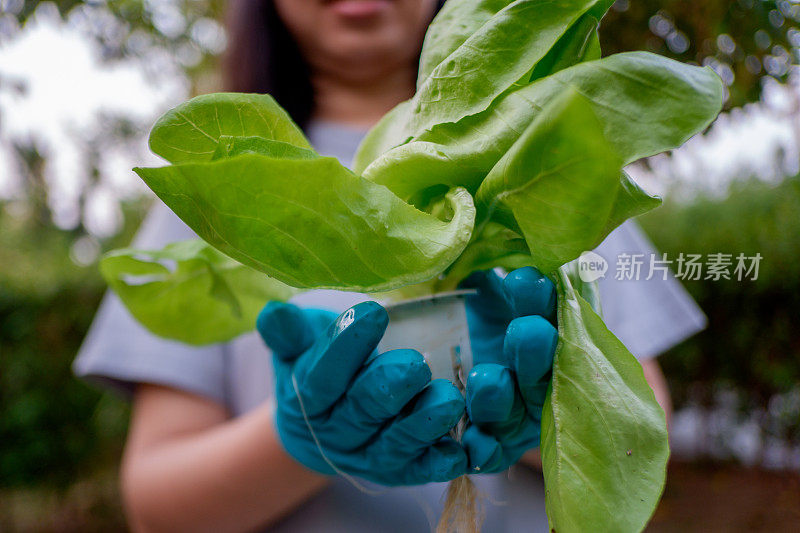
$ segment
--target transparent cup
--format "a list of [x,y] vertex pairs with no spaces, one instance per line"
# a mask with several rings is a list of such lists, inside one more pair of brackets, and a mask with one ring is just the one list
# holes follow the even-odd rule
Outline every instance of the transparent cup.
[[478,293],[474,290],[459,290],[385,305],[389,318],[389,325],[379,346],[381,352],[396,349],[415,349],[423,355],[431,370],[433,379],[443,378],[451,381],[463,392],[467,376],[473,365],[473,356],[469,336],[466,312],[466,297]]

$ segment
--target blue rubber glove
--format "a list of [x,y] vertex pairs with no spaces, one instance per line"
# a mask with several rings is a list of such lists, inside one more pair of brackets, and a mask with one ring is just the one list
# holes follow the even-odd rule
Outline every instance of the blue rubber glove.
[[446,436],[465,412],[464,398],[451,382],[444,380],[431,380],[431,373],[421,354],[412,350],[395,350],[378,354],[376,348],[388,325],[388,316],[384,308],[373,302],[358,304],[338,317],[327,311],[299,308],[290,304],[269,302],[258,316],[257,328],[265,342],[273,350],[277,407],[276,425],[281,442],[288,453],[308,468],[328,475],[336,473],[325,457],[340,471],[388,486],[409,485],[447,481],[466,473],[467,459],[463,448]]
[[467,379],[466,388],[467,407],[471,423],[461,438],[469,457],[471,472],[501,472],[518,461],[524,453],[540,444],[542,410],[550,378],[558,334],[555,327],[556,295],[554,284],[534,268],[527,267],[511,272],[504,280],[491,271],[474,273],[461,286],[479,289],[478,295],[467,298],[467,313],[474,366]]

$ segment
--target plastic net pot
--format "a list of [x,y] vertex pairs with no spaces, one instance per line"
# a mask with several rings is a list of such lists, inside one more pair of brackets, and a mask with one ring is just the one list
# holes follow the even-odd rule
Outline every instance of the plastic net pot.
[[413,299],[385,305],[389,318],[389,325],[379,347],[381,352],[397,349],[415,349],[423,355],[431,370],[433,379],[443,378],[452,381],[462,391],[467,376],[473,365],[473,356],[470,342],[465,303],[466,296],[476,294],[476,290],[462,290]]

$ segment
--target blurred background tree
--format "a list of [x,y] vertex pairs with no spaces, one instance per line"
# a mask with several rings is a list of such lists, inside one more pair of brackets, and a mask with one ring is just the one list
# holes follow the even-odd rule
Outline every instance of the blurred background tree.
[[72,376],[71,364],[106,288],[95,265],[100,252],[127,244],[151,202],[129,168],[147,160],[146,135],[157,115],[195,91],[214,90],[217,83],[214,65],[225,44],[220,1],[137,0],[104,2],[0,0],[0,529],[110,530],[121,527],[115,477],[104,473],[117,467],[127,424],[128,406],[117,397],[92,389]]
[[1,0],[0,5],[0,46],[4,46],[0,64],[0,170],[8,175],[0,177],[0,199],[3,195],[2,182],[16,182],[17,193],[45,219],[49,213],[57,227],[108,238],[122,228],[121,205],[117,202],[141,196],[143,192],[129,168],[147,159],[146,136],[155,116],[193,92],[207,92],[218,88],[216,62],[226,45],[226,36],[220,20],[223,8],[221,0],[138,0],[37,2],[29,0]]
[[9,16],[6,24],[9,28],[22,25],[44,5],[47,10],[56,10],[64,19],[73,21],[102,44],[107,59],[135,56],[146,49],[154,46],[173,51],[190,76],[195,77],[213,69],[216,58],[224,49],[226,42],[221,22],[224,6],[223,0],[121,0],[99,1],[61,0],[55,3],[32,0],[3,0],[3,11]]
[[[151,199],[129,168],[147,161],[146,134],[157,114],[191,94],[219,90],[217,63],[227,41],[221,21],[225,0],[61,0],[56,3],[31,0],[0,0],[0,530],[12,530],[22,522],[30,529],[108,530],[120,526],[118,509],[109,512],[110,522],[100,522],[93,501],[114,507],[114,479],[104,474],[118,462],[127,418],[127,406],[115,396],[102,394],[71,377],[70,365],[105,290],[95,264],[101,252],[128,243]],[[761,253],[764,258],[758,282],[698,281],[686,285],[710,318],[709,329],[661,357],[679,410],[674,434],[716,431],[713,458],[800,469],[800,339],[795,326],[800,300],[800,194],[797,97],[800,2],[781,0],[618,0],[603,23],[601,38],[605,54],[642,49],[713,68],[727,85],[726,113],[708,133],[679,150],[633,168],[641,182],[666,196],[665,206],[640,221],[656,245],[672,257],[680,253]],[[77,510],[70,527],[56,511],[67,501]]]
[[633,50],[646,50],[686,62],[710,66],[719,74],[729,91],[727,102],[728,108],[759,100],[765,80],[785,82],[792,66],[797,64],[797,48],[800,44],[800,31],[796,28],[800,17],[800,4],[786,0],[706,0],[694,2],[683,0],[617,0],[603,24],[601,36],[604,52],[608,54]]

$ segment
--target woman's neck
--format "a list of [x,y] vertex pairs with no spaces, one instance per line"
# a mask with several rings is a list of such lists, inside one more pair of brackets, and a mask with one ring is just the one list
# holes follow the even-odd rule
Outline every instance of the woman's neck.
[[343,76],[339,73],[318,72],[311,78],[315,95],[315,109],[313,115],[314,119],[323,120],[363,127],[371,127],[387,112],[396,105],[414,95],[416,72],[414,64],[406,68],[394,68],[374,76]]

